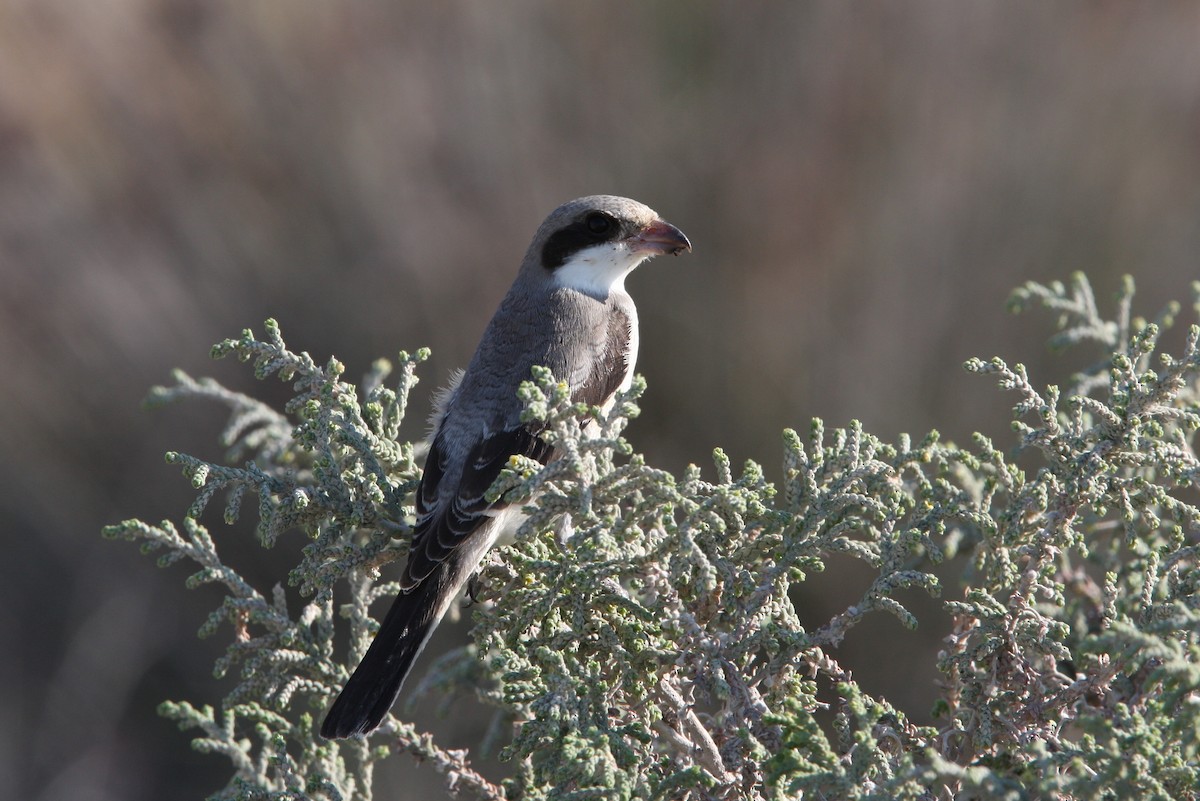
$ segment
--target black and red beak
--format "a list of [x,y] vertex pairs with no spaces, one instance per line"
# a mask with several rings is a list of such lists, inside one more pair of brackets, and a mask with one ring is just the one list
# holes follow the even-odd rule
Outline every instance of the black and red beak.
[[653,255],[664,254],[677,255],[682,252],[691,250],[691,243],[683,232],[674,226],[658,218],[629,239],[630,248],[636,252],[645,252]]

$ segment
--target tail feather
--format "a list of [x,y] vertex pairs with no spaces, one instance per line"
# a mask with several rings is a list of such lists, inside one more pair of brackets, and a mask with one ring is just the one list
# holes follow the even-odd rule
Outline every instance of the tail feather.
[[378,727],[392,706],[414,661],[425,645],[452,598],[442,597],[450,594],[443,571],[438,571],[410,591],[400,593],[394,601],[369,649],[332,706],[321,727],[321,736],[328,738],[344,738],[367,733]]

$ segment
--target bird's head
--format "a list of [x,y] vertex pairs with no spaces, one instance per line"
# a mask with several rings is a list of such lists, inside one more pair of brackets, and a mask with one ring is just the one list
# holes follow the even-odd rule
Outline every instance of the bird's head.
[[613,290],[622,290],[625,276],[642,262],[659,254],[675,254],[691,250],[691,243],[679,229],[663,220],[649,207],[627,198],[597,194],[571,201],[553,211],[538,229],[526,258],[526,269],[537,272],[557,285],[574,289],[604,299]]

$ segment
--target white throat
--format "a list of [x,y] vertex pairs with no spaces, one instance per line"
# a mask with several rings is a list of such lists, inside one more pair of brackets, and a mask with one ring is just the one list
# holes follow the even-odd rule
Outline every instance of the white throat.
[[624,291],[624,281],[626,276],[651,254],[633,252],[625,243],[606,243],[579,250],[553,272],[552,281],[558,286],[570,288],[601,299],[605,298],[613,291]]

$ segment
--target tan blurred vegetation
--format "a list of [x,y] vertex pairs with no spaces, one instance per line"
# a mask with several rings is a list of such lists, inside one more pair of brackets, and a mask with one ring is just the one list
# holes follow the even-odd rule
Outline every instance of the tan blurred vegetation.
[[[542,216],[563,199],[602,191],[646,201],[692,236],[694,255],[655,262],[630,279],[644,324],[641,368],[651,388],[629,438],[656,463],[675,470],[720,446],[778,469],[780,428],[820,416],[836,426],[856,417],[881,436],[936,427],[960,441],[977,429],[1003,436],[1009,400],[959,367],[971,354],[1027,361],[1037,384],[1060,379],[1075,363],[1045,356],[1046,320],[1006,318],[1003,301],[1016,283],[1086,269],[1103,295],[1124,271],[1137,275],[1144,314],[1187,292],[1200,248],[1200,5],[1035,3],[588,4],[127,0],[56,2],[0,0],[0,360],[5,374],[0,430],[0,514],[9,548],[3,567],[0,784],[21,799],[196,799],[225,782],[227,763],[195,752],[153,709],[164,697],[215,700],[223,686],[209,674],[220,645],[193,636],[217,596],[182,590],[183,570],[157,571],[132,549],[100,540],[99,526],[125,517],[178,518],[189,501],[187,482],[160,462],[168,447],[215,457],[219,413],[197,407],[144,414],[138,400],[175,365],[277,399],[283,392],[207,355],[210,344],[274,315],[291,345],[345,360],[352,377],[399,348],[433,347],[409,430],[419,433],[429,391],[466,359]],[[945,623],[931,602],[916,636],[887,619],[859,628],[843,650],[862,681],[925,721],[934,692],[931,662]],[[227,546],[235,563],[269,587],[290,554]],[[378,781],[383,797],[422,797],[430,771],[403,764]],[[464,706],[455,727],[417,711],[454,746],[475,745],[487,716]],[[812,582],[814,620],[852,597],[827,575]],[[440,643],[461,644],[463,632],[449,627]]]

